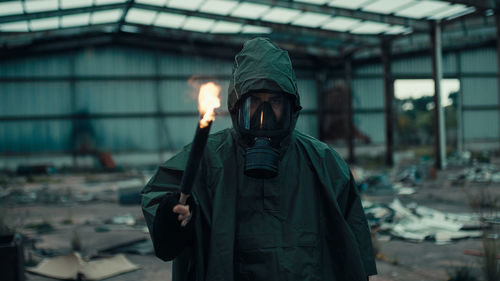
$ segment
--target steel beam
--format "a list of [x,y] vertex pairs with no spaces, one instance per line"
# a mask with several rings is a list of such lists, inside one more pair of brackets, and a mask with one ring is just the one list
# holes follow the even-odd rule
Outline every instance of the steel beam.
[[[163,156],[164,144],[164,136],[163,132],[164,122],[163,118],[159,117],[160,118],[156,118],[157,131],[158,153],[158,158],[160,164],[164,162]],[[163,113],[162,104],[161,92],[160,87],[161,80],[155,78],[154,83],[154,92],[156,107],[156,111],[159,116]],[[160,58],[158,52],[155,52],[154,57],[155,55],[154,68],[155,76],[160,77]]]
[[226,16],[208,13],[171,8],[154,6],[150,5],[135,3],[131,5],[131,3],[122,3],[120,4],[115,4],[60,10],[42,12],[25,14],[11,15],[0,17],[0,23],[20,21],[35,19],[68,15],[90,12],[107,10],[119,8],[125,11],[131,7],[150,10],[177,14],[189,16],[194,16],[217,20],[229,21],[242,24],[246,24],[267,27],[271,28],[275,32],[286,34],[290,34],[296,37],[305,36],[311,36],[318,37],[317,42],[322,40],[334,38],[340,42],[356,42],[368,44],[377,44],[378,41],[376,36],[350,34],[345,32],[341,32],[312,28],[296,26],[288,24],[282,24],[267,22],[259,20],[253,20],[230,16]]
[[127,4],[123,9],[122,15],[119,21],[118,20],[118,24],[116,32],[120,32],[120,31],[122,27],[125,23],[126,15],[127,17],[128,12],[132,6],[134,4],[135,0],[128,0],[127,3]]
[[377,37],[372,35],[358,35],[342,32],[305,27],[290,25],[292,24],[283,24],[268,22],[260,20],[247,19],[238,17],[213,14],[197,11],[191,11],[166,7],[160,7],[135,3],[134,7],[138,8],[183,15],[201,17],[216,20],[228,21],[243,24],[267,27],[271,28],[275,32],[286,34],[290,34],[294,36],[311,36],[318,37],[317,42],[326,39],[335,39],[341,42],[356,42],[368,44],[376,44],[378,41]]
[[[47,114],[25,115],[0,116],[0,121],[4,122],[13,121],[55,120],[70,120],[93,119],[127,119],[150,118],[180,117],[195,117],[199,116],[199,113],[195,111],[191,112],[166,112],[158,113],[156,110],[151,112],[133,113],[100,113],[84,114],[84,115],[76,113],[74,114]],[[228,113],[218,113],[218,115],[228,115]]]
[[48,11],[10,15],[4,16],[0,16],[0,23],[11,22],[23,21],[28,20],[45,18],[62,16],[69,15],[99,11],[102,11],[116,9],[123,9],[127,7],[129,3],[121,3],[115,4],[92,6],[68,9],[60,10],[62,9]]
[[435,159],[436,157],[435,166],[438,169],[444,169],[446,166],[446,142],[444,116],[444,112],[441,103],[441,82],[443,74],[442,71],[442,56],[441,33],[441,27],[439,22],[434,22],[434,27],[431,32],[432,60],[432,69],[434,84],[434,129]]
[[[498,102],[498,106],[499,120],[498,125],[500,126],[500,14],[496,12],[495,16],[496,24],[497,44],[497,58],[498,68],[497,72],[498,78],[498,93],[499,97]],[[500,127],[499,128],[499,142],[500,140]]]
[[482,10],[490,9],[494,9],[498,8],[498,1],[496,0],[440,0],[444,2],[448,2],[454,4],[464,4],[462,5],[472,6],[478,9],[484,9]]
[[344,64],[344,77],[347,94],[347,100],[348,104],[347,107],[348,133],[346,137],[348,146],[348,161],[351,165],[355,163],[354,147],[354,120],[353,105],[352,82],[352,61],[350,57],[346,57]]
[[[171,48],[184,53],[189,49],[198,51],[204,53],[207,51],[207,46],[213,46],[210,56],[214,56],[214,52],[226,58],[230,58],[241,49],[242,44],[252,36],[250,35],[238,34],[234,35],[214,34],[184,31],[184,30],[167,29],[153,26],[133,25],[127,24],[127,26],[132,26],[137,32],[126,32],[110,33],[105,30],[116,30],[117,23],[98,26],[81,27],[74,29],[64,29],[15,35],[11,35],[13,40],[28,41],[29,47],[23,45],[14,47],[7,46],[0,47],[0,51],[10,52],[16,49],[20,50],[23,48],[28,49],[41,48],[47,45],[51,46],[64,44],[75,45],[75,38],[81,41],[86,40],[96,36],[95,33],[102,37],[111,37],[110,41],[128,41],[132,44],[146,45],[148,44],[153,45],[160,49]],[[292,54],[300,56],[321,58],[321,60],[338,60],[341,53],[336,49],[324,47],[299,44],[293,44],[293,35],[286,39],[276,34],[269,34],[269,38],[282,48],[287,50]],[[224,48],[228,48],[233,51],[227,52]],[[132,41],[137,39],[137,43]]]
[[[457,102],[456,106],[457,116],[456,114],[457,122],[457,151],[461,154],[464,150],[464,137],[463,114],[463,91],[461,86],[458,91]],[[461,52],[455,52],[455,61],[457,69],[457,77],[461,83],[463,77],[462,72]]]
[[318,139],[324,142],[324,138],[325,132],[324,133],[325,118],[325,105],[324,107],[325,101],[325,89],[327,81],[327,77],[326,72],[323,68],[316,73],[315,78],[317,94],[317,115],[316,113],[318,128]]
[[388,166],[393,166],[394,140],[394,124],[393,107],[394,93],[393,82],[391,74],[391,41],[387,38],[383,38],[381,46],[382,58],[384,81],[384,92],[385,100],[384,98],[385,112],[386,138],[386,145],[385,164]]
[[429,29],[428,23],[424,20],[412,19],[410,18],[397,16],[393,14],[386,14],[363,11],[360,9],[356,9],[356,10],[325,5],[316,5],[303,2],[299,2],[284,0],[248,0],[244,2],[251,2],[253,3],[286,8],[297,9],[303,11],[321,13],[330,14],[328,15],[346,17],[368,21],[373,21],[387,23],[393,25],[400,25],[412,27],[415,31],[424,31]]

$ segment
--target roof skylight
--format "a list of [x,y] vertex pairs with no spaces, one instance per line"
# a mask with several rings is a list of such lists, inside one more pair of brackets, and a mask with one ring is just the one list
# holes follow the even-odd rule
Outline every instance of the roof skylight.
[[21,1],[11,1],[7,2],[0,2],[0,16],[17,14],[21,14],[23,13],[23,9]]
[[400,11],[396,12],[396,15],[405,17],[416,18],[421,18],[433,15],[432,14],[445,7],[448,6],[448,3],[439,1],[427,0],[417,2],[415,5],[413,5],[408,7]]
[[26,21],[20,21],[16,22],[12,22],[4,23],[0,23],[0,31],[5,32],[27,32],[28,30],[28,22]]
[[293,0],[297,2],[302,2],[310,4],[322,5],[326,3],[327,2],[332,1],[330,0]]
[[268,12],[263,15],[261,19],[267,21],[279,23],[288,23],[298,15],[302,12],[299,10],[284,8],[278,7],[274,7]]
[[33,0],[29,1],[25,1],[25,8],[27,13],[31,13],[44,11],[57,10],[59,6],[58,1],[58,0]]
[[272,29],[268,27],[257,26],[251,25],[245,25],[242,30],[241,32],[243,33],[250,34],[268,34],[272,32]]
[[48,18],[36,19],[30,21],[30,30],[33,31],[47,30],[60,28],[59,27],[59,18],[57,17],[52,17]]
[[317,27],[326,22],[330,17],[330,16],[331,15],[319,13],[305,12],[295,20],[291,24],[309,27]]
[[454,4],[449,8],[443,11],[437,13],[431,16],[430,19],[435,19],[450,18],[452,17],[464,15],[475,11],[475,7],[468,7],[464,5],[460,4]]
[[170,0],[167,4],[168,7],[186,10],[189,10],[193,11],[198,9],[203,0],[188,0],[190,1],[182,0]]
[[64,28],[71,27],[80,26],[84,26],[89,24],[90,17],[90,13],[84,13],[82,14],[77,14],[62,16],[61,19],[61,27],[66,27]]
[[363,5],[361,4],[366,4],[367,0],[334,0],[327,5],[332,6],[350,9],[357,9],[361,7]]
[[238,33],[240,32],[242,28],[242,24],[231,22],[223,21],[220,21],[216,22],[210,31],[212,33]]
[[128,0],[95,0],[95,5],[106,5],[111,4],[124,3]]
[[131,23],[136,23],[146,25],[151,25],[156,16],[157,12],[155,11],[141,9],[133,8],[128,11],[125,21]]
[[212,26],[215,21],[211,19],[204,18],[198,17],[188,17],[185,22],[182,28],[182,29],[199,32],[206,32],[210,30]]
[[329,30],[340,31],[346,31],[350,29],[361,22],[360,20],[351,18],[343,17],[334,17],[333,19],[327,22],[321,26],[321,28]]
[[170,13],[160,13],[154,23],[154,25],[162,27],[171,28],[180,28],[184,22],[187,16],[183,15],[176,14]]
[[151,5],[156,6],[162,7],[166,5],[167,0],[135,0],[135,3]]
[[391,27],[390,26],[389,24],[371,21],[364,21],[349,31],[352,33],[361,34],[378,34],[387,30]]
[[385,34],[391,35],[395,35],[410,32],[411,30],[412,29],[404,26],[397,25],[396,25],[389,27],[385,32]]
[[111,9],[113,10],[109,10],[94,12],[91,17],[91,23],[94,24],[100,24],[113,22],[117,22],[120,18],[122,15],[123,10],[121,9]]
[[263,13],[270,9],[270,6],[257,4],[241,2],[231,14],[232,16],[251,19],[256,19],[260,18]]
[[202,4],[202,5],[199,9],[199,11],[203,12],[216,14],[225,15],[229,14],[238,4],[239,3],[235,1],[219,0],[209,0]]
[[387,14],[389,14],[395,11],[397,11],[401,8],[406,8],[409,4],[416,3],[416,1],[412,0],[377,0],[379,1],[372,2],[362,7],[362,10],[367,11],[378,13]]
[[61,0],[61,8],[64,9],[79,8],[84,7],[88,7],[92,6],[93,2],[93,0]]

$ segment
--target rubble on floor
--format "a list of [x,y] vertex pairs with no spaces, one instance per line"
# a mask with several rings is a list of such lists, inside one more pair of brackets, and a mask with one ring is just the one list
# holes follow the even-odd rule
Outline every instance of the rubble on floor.
[[5,177],[0,184],[0,200],[16,205],[29,204],[60,204],[83,203],[93,201],[97,201],[118,202],[122,204],[140,204],[140,191],[145,185],[152,173],[150,172],[126,172],[122,173],[113,173],[93,175],[91,174],[60,174],[19,176]]
[[68,255],[43,259],[36,267],[29,267],[25,270],[29,272],[57,279],[74,280],[81,280],[82,278],[86,280],[100,280],[124,273],[139,269],[140,267],[130,262],[124,255],[120,254],[114,256],[87,260],[83,259],[79,253],[75,252]]
[[466,167],[461,171],[459,173],[450,175],[448,178],[453,185],[462,185],[467,182],[486,183],[500,183],[500,172],[497,166],[492,164],[482,163],[480,164],[476,164],[470,167]]
[[472,214],[460,214],[446,213],[436,210],[415,204],[411,204],[406,207],[396,198],[389,204],[375,204],[364,201],[364,206],[365,212],[371,226],[377,228],[380,234],[402,239],[413,242],[421,242],[425,240],[433,240],[437,244],[443,244],[451,242],[458,239],[481,237],[482,233],[480,219],[478,215]]

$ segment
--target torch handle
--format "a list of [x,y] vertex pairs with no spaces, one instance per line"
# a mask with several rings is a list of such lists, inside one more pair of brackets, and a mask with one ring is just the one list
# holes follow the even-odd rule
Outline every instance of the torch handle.
[[184,194],[182,191],[180,195],[179,203],[183,205],[186,205],[186,203],[190,195],[191,194]]
[[[184,195],[185,200],[187,200],[187,196],[191,194],[191,192],[197,172],[199,168],[204,149],[207,141],[212,121],[205,127],[201,129],[199,125],[197,128],[194,139],[192,143],[187,164],[181,180],[181,199],[183,198],[182,195]],[[186,202],[180,202],[184,204]]]

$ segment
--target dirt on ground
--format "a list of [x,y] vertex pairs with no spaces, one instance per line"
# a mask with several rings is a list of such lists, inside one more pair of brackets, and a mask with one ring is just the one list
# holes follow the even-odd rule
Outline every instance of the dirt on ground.
[[[149,237],[140,206],[130,202],[136,199],[130,197],[140,189],[139,183],[146,181],[149,174],[140,173],[130,174],[120,176],[115,174],[89,178],[81,175],[50,176],[36,180],[10,179],[10,183],[4,179],[4,190],[10,190],[0,197],[4,206],[2,222],[23,235],[26,261],[28,265],[34,265],[46,258],[68,254],[72,252],[76,245],[84,258],[89,258],[124,253],[127,259],[141,268],[106,279],[108,280],[136,280],[165,281],[171,280],[171,263],[162,261],[155,256],[148,244]],[[414,242],[384,234],[374,233],[374,241],[377,252],[377,265],[379,274],[369,279],[374,281],[399,280],[412,281],[447,280],[460,269],[465,268],[480,281],[483,259],[480,254],[484,252],[481,238],[467,238],[439,244],[432,240]],[[444,212],[470,214],[478,213],[477,205],[481,198],[500,198],[500,185],[491,181],[487,182],[459,181],[453,180],[464,168],[450,168],[425,179],[413,186],[414,194],[398,194],[387,192],[363,192],[362,199],[367,202],[388,204],[397,198],[404,204],[415,204]],[[82,185],[95,191],[92,196],[83,192],[86,188],[79,187],[78,192],[68,192],[68,187]],[[27,280],[41,281],[54,279],[31,273],[26,273]],[[143,253],[122,247],[129,246],[141,242]],[[46,196],[52,186],[59,187],[58,195]],[[119,192],[126,189],[130,196]]]

